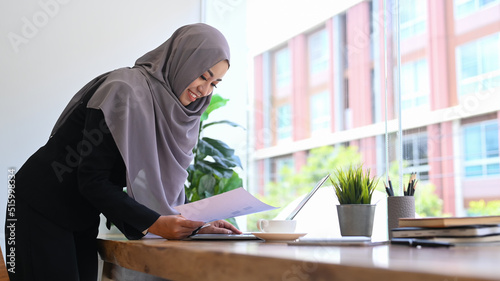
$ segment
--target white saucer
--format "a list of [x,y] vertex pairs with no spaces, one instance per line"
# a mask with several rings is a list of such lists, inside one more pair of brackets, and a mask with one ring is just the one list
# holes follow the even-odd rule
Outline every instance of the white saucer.
[[308,233],[274,233],[256,232],[252,232],[252,234],[259,238],[263,239],[263,240],[275,242],[286,241],[286,242],[293,241],[301,237],[306,235]]

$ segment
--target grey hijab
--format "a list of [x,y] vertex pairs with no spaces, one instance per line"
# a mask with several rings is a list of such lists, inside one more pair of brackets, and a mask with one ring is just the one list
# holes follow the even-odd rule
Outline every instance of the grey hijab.
[[[185,107],[181,103],[178,98],[188,85],[217,63],[223,60],[229,61],[229,46],[222,33],[210,26],[202,23],[182,26],[164,43],[137,60],[134,67],[118,69],[93,80],[99,85],[86,107],[102,110],[106,121],[126,166],[127,172],[127,193],[137,201],[163,215],[178,214],[174,207],[185,202],[184,184],[187,178],[187,169],[193,158],[192,150],[196,143],[199,131],[200,117],[209,104],[211,95],[197,100]],[[92,86],[86,86],[82,91]]]

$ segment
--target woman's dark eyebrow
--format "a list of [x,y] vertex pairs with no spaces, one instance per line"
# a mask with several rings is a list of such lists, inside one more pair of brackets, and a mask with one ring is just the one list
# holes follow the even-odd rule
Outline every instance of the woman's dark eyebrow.
[[[210,75],[211,77],[215,77],[214,76],[213,72],[209,69],[207,71]],[[216,81],[222,81],[222,79],[216,79]]]

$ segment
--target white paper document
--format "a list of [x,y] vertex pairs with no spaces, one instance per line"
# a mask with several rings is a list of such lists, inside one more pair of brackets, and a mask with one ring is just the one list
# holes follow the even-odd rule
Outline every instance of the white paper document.
[[240,188],[194,202],[174,207],[181,215],[190,220],[207,222],[230,218],[270,210],[278,208],[264,203],[249,193],[244,188],[240,187]]

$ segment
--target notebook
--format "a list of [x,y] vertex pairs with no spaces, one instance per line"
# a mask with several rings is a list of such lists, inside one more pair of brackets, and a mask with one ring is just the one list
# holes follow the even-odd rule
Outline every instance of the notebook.
[[413,227],[408,227],[396,228],[392,229],[392,233],[393,237],[400,238],[431,237],[460,237],[483,236],[496,234],[500,235],[500,225],[472,225],[468,226],[449,227],[439,228]]
[[500,216],[478,216],[474,217],[437,217],[415,218],[399,218],[399,227],[446,227],[457,226],[480,225],[485,225],[500,224]]
[[[196,234],[189,237],[185,240],[259,240],[260,238],[255,237],[252,233],[244,233],[242,234]],[[324,183],[328,178],[331,174],[328,174],[320,180],[312,190],[297,206],[286,218],[288,220],[292,220],[316,192]]]

